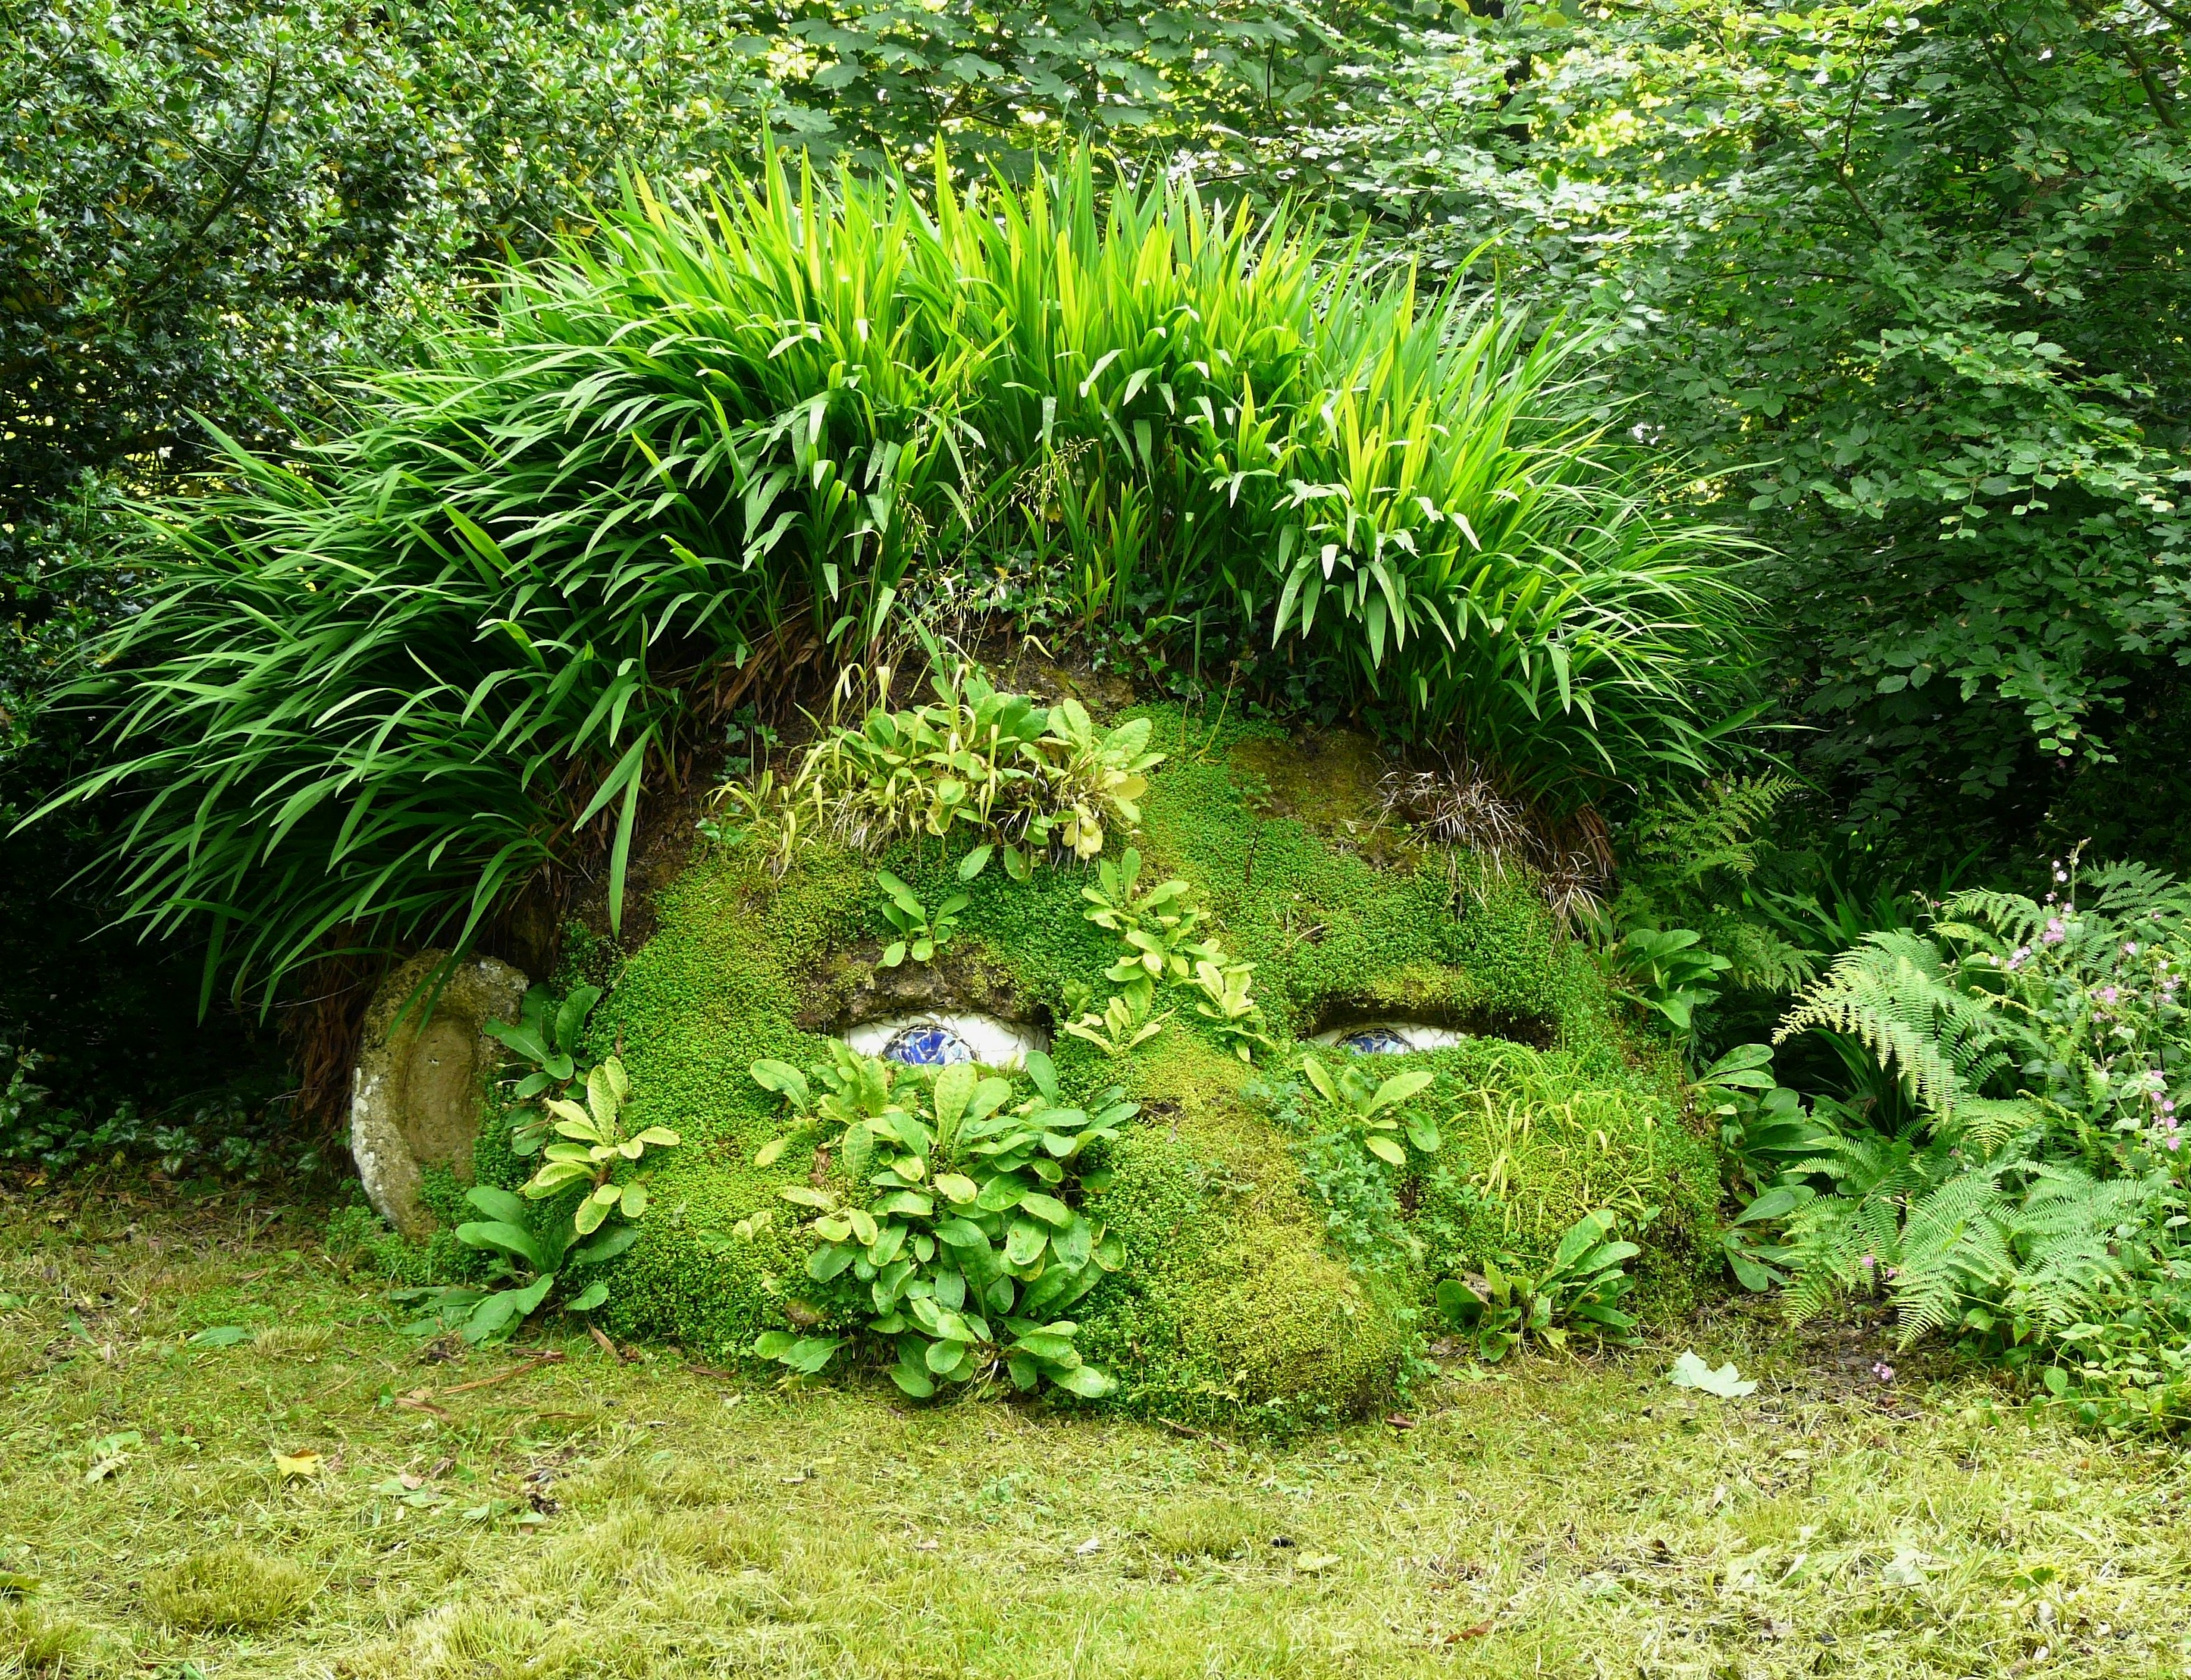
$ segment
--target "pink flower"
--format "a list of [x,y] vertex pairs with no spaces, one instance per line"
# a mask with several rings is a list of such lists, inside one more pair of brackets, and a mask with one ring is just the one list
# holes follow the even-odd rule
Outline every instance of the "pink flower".
[[2097,995],[2103,1002],[2111,1005],[2116,1002],[2119,995],[2117,988],[2113,985],[2108,985],[2099,989]]
[[2050,945],[2062,942],[2067,936],[2063,921],[2059,917],[2049,918],[2045,932],[2041,934],[2041,943]]
[[1883,1361],[1877,1361],[1872,1367],[1873,1375],[1882,1383],[1891,1383],[1895,1376],[1895,1368]]
[[2121,947],[2124,954],[2134,956],[2138,953],[2139,947],[2136,942],[2127,942]]

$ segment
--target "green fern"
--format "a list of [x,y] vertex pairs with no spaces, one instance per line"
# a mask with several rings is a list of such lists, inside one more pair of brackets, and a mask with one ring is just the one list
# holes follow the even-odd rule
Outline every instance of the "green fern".
[[2009,1234],[2016,1206],[1998,1182],[2007,1164],[1998,1163],[1953,1178],[1909,1205],[1892,1289],[1900,1325],[1899,1342],[1905,1347],[1925,1333],[1960,1322],[1967,1302],[1996,1298],[2014,1280],[2017,1268]]
[[1892,1138],[1866,1132],[1837,1134],[1817,1155],[1791,1166],[1790,1177],[1825,1176],[1835,1180],[1839,1194],[1815,1198],[1800,1207],[1788,1223],[1787,1246],[1791,1281],[1784,1305],[1791,1321],[1802,1322],[1823,1310],[1838,1295],[1869,1289],[1883,1268],[1898,1266],[1901,1261],[1903,1207],[1928,1192],[1955,1167],[1945,1142],[1924,1143],[1914,1127]]
[[1986,1081],[2010,1064],[2008,1029],[1995,1011],[1999,1000],[1961,984],[1961,965],[1929,936],[1900,929],[1875,932],[1836,959],[1826,976],[1808,990],[1774,1036],[1777,1044],[1813,1026],[1842,1032],[1858,1039],[1887,1067],[1900,1074],[1921,1107],[1945,1121],[1978,1094]]
[[2126,860],[2097,866],[2081,875],[2080,885],[2090,892],[2089,906],[2114,920],[2148,922],[2155,918],[2177,922],[2191,915],[2191,887],[2161,871],[2133,861]]
[[1756,871],[1761,848],[1757,836],[1778,805],[1801,785],[1785,775],[1764,775],[1710,782],[1693,798],[1668,799],[1638,820],[1626,837],[1631,869],[1647,883],[1673,889],[1693,884],[1717,870],[1745,880]]

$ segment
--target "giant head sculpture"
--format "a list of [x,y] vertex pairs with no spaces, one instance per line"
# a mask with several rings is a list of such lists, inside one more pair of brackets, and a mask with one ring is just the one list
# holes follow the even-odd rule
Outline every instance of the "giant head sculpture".
[[[799,1369],[884,1369],[916,1394],[984,1378],[1196,1414],[1340,1415],[1382,1399],[1419,1335],[1437,1330],[1437,1286],[1546,1260],[1579,1217],[1602,1210],[1642,1240],[1644,1293],[1682,1294],[1717,1186],[1710,1147],[1682,1122],[1677,1083],[1623,1027],[1586,953],[1563,936],[1533,869],[1409,824],[1380,792],[1388,770],[1363,737],[1308,735],[1171,707],[1095,708],[1064,693],[1022,699],[965,675],[822,738],[785,781],[743,781],[654,896],[646,938],[598,971],[610,984],[585,1032],[592,1058],[616,1057],[623,1136],[674,1137],[632,1165],[578,1172],[531,1206],[543,1218],[603,1185],[640,1184],[638,1214],[571,1272],[620,1335],[674,1342],[703,1358],[775,1357]],[[539,1180],[539,1111],[491,1099],[470,1155],[487,1193]]]

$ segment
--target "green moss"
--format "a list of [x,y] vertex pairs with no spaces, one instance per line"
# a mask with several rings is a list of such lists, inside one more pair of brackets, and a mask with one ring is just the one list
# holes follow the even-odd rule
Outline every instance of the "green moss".
[[[1170,1017],[1158,1038],[1118,1062],[1079,1039],[1059,1036],[1053,1054],[1069,1093],[1124,1083],[1145,1111],[1107,1155],[1112,1183],[1088,1205],[1125,1239],[1130,1264],[1080,1304],[1083,1352],[1122,1379],[1118,1405],[1169,1414],[1290,1422],[1363,1410],[1390,1394],[1432,1284],[1495,1251],[1541,1256],[1572,1220],[1597,1206],[1659,1209],[1647,1273],[1662,1297],[1682,1295],[1709,1228],[1717,1182],[1710,1149],[1677,1125],[1670,1088],[1625,1036],[1585,954],[1559,939],[1533,880],[1414,840],[1377,819],[1374,758],[1348,737],[1299,752],[1260,725],[1189,726],[1176,711],[1156,711],[1158,739],[1175,756],[1152,780],[1138,839],[1154,880],[1175,872],[1195,883],[1230,951],[1256,964],[1255,992],[1281,1044],[1338,1020],[1381,1013],[1453,1024],[1484,1036],[1430,1058],[1439,1078],[1426,1095],[1449,1140],[1434,1171],[1398,1188],[1387,1251],[1366,1253],[1334,1238],[1340,1218],[1286,1121],[1293,1053],[1249,1069],[1205,1033],[1187,992],[1159,999]],[[780,1209],[785,1169],[754,1167],[754,1152],[780,1129],[774,1103],[748,1076],[755,1059],[819,1060],[826,1031],[874,996],[883,927],[871,862],[811,843],[778,879],[754,849],[703,849],[655,904],[655,933],[625,963],[594,1028],[603,1048],[621,1041],[640,1123],[674,1127],[685,1144],[661,1154],[642,1240],[616,1269],[608,1317],[620,1335],[672,1340],[711,1359],[733,1359],[797,1297],[808,1243],[788,1216],[752,1238],[731,1229],[760,1209]],[[936,968],[957,990],[1007,999],[1022,1017],[1062,1022],[1078,997],[1107,996],[1112,939],[1084,919],[1079,869],[1044,870],[1018,885],[993,866],[971,884],[959,934]],[[885,860],[929,903],[957,887],[956,854],[930,842]],[[479,1154],[482,1177],[512,1183],[521,1172],[490,1138]]]

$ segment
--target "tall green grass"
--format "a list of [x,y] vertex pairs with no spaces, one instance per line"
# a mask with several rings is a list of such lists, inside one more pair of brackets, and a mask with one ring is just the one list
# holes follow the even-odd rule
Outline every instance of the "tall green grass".
[[445,321],[413,366],[367,377],[347,433],[275,463],[231,451],[225,477],[194,499],[146,510],[145,607],[110,633],[78,697],[107,710],[105,765],[62,796],[128,802],[113,854],[128,913],[155,934],[208,924],[217,967],[270,998],[285,973],[328,950],[465,941],[543,873],[605,872],[616,917],[641,798],[674,779],[697,719],[732,672],[758,681],[817,642],[855,658],[892,620],[909,582],[1029,551],[1053,557],[1093,617],[1175,618],[1279,649],[1406,732],[1467,750],[1526,797],[1558,805],[1658,769],[1703,765],[1739,701],[1741,593],[1733,539],[1644,495],[1635,449],[1598,417],[1585,334],[1361,269],[1282,213],[1261,220],[1206,204],[1190,182],[1107,183],[1085,154],[1026,186],[935,180],[817,179],[779,166],[705,207],[664,203],[639,184],[589,242],[502,278],[477,314]]

